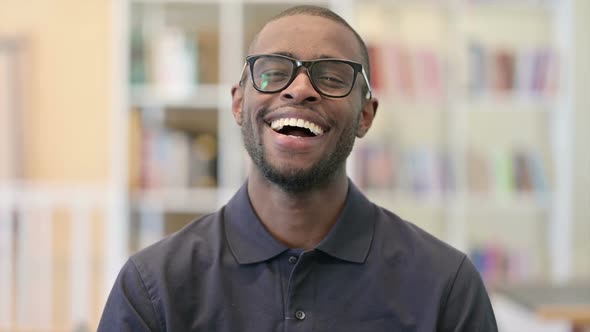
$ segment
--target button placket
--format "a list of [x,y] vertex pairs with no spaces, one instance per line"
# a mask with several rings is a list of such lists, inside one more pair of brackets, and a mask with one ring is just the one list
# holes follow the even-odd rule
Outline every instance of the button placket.
[[290,277],[287,297],[286,310],[286,332],[292,332],[309,331],[313,323],[313,315],[309,316],[313,310],[313,282],[311,277],[312,267],[314,263],[315,252],[302,252],[299,256],[293,255],[286,260],[290,263],[293,269]]

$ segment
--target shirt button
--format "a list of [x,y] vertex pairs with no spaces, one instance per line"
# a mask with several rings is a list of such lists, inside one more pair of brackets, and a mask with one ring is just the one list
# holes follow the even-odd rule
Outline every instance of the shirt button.
[[299,310],[295,312],[295,317],[299,320],[304,320],[306,316],[305,312],[301,310]]
[[291,264],[295,264],[298,260],[299,259],[295,256],[291,256],[290,258],[289,256],[288,262]]

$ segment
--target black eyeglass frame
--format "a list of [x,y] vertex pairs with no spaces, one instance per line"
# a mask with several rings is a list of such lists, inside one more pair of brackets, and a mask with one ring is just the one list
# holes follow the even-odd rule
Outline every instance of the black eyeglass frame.
[[[323,96],[331,98],[343,98],[348,96],[352,91],[355,85],[358,74],[361,73],[366,85],[367,89],[365,97],[367,100],[372,98],[372,92],[369,80],[362,64],[352,61],[335,58],[326,58],[304,61],[279,54],[258,54],[247,56],[242,73],[247,65],[250,69],[250,80],[254,88],[261,93],[278,93],[290,86],[298,74],[299,68],[304,67],[307,69],[307,75],[312,85],[317,92]],[[326,61],[336,61],[350,65],[353,69],[353,79],[350,88],[346,94],[337,96],[324,93],[317,87],[312,78],[310,73],[314,65],[317,63]],[[255,84],[253,68],[254,64],[258,59],[264,57],[276,57],[285,59],[290,61],[293,63],[294,67],[290,78],[283,88],[275,90],[262,90]]]

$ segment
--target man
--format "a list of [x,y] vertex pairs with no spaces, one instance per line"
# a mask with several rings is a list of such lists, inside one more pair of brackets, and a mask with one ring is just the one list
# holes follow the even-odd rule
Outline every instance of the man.
[[371,94],[368,76],[369,62],[365,45],[356,32],[341,18],[327,9],[310,6],[299,6],[286,11],[266,24],[251,44],[240,83],[232,89],[232,112],[241,128],[245,146],[254,164],[247,182],[221,210],[192,223],[177,233],[131,257],[122,270],[109,297],[98,331],[420,331],[498,331],[488,296],[477,271],[464,255],[390,212],[369,202],[347,177],[344,164],[357,137],[362,138],[371,126],[379,103]]

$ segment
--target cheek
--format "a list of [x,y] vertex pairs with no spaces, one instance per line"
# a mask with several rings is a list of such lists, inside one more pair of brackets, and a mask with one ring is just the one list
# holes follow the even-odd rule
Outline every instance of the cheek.
[[265,124],[261,121],[259,121],[259,112],[251,107],[244,105],[242,114],[241,115],[242,128],[246,131],[247,134],[253,137],[261,137],[263,133],[263,127]]
[[340,117],[346,119],[346,127],[348,128],[353,127],[351,128],[356,128],[361,118],[362,106],[360,102],[357,102],[355,97],[355,100],[347,103],[346,108],[342,109],[343,115]]
[[254,127],[255,124],[262,125],[264,124],[262,118],[265,116],[272,104],[274,95],[266,94],[261,94],[255,90],[251,91],[247,89],[242,105],[242,121],[250,121]]

